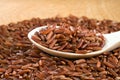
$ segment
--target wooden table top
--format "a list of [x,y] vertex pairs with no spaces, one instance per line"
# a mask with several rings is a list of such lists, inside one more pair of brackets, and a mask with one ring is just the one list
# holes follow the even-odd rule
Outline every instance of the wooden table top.
[[69,16],[67,15],[72,14],[79,17],[82,16],[86,16],[90,18],[103,19],[112,19],[110,20],[120,21],[120,0],[0,0],[0,24],[7,24],[11,22],[15,22],[27,19],[32,19],[30,18],[37,17],[44,18],[53,17],[57,15],[64,16]]

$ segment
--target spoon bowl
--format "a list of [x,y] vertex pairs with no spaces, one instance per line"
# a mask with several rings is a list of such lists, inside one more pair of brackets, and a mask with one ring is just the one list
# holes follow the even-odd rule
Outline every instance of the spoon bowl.
[[[115,32],[108,34],[103,34],[103,35],[105,39],[105,44],[103,48],[101,50],[97,51],[84,54],[79,54],[67,52],[65,52],[54,50],[51,49],[43,46],[33,40],[32,37],[35,33],[36,32],[46,28],[48,26],[40,26],[42,27],[38,27],[29,32],[28,35],[29,40],[36,46],[43,51],[51,55],[62,57],[67,58],[86,58],[96,56],[103,53],[104,52],[110,51],[120,46],[120,31]],[[60,26],[55,26],[58,27]]]

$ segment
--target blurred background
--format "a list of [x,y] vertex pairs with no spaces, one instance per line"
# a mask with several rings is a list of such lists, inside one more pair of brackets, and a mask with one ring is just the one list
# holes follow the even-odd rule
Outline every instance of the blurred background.
[[86,16],[90,18],[103,19],[109,19],[117,21],[120,21],[120,0],[0,0],[0,24],[7,24],[11,22],[15,22],[19,21],[34,18],[32,17],[48,18],[58,16],[56,15],[64,17],[69,15],[70,14],[80,17],[82,16]]

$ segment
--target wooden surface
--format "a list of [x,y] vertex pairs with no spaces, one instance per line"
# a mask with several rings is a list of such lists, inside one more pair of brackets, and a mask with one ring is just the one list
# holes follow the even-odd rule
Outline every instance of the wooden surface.
[[75,15],[79,17],[82,16],[86,16],[90,18],[105,19],[111,19],[116,21],[120,21],[120,0],[0,0],[0,24],[7,24],[11,22],[15,22],[27,19],[30,19],[34,17],[38,17],[43,18],[53,17],[57,15],[64,16],[69,16],[67,15],[71,14]]

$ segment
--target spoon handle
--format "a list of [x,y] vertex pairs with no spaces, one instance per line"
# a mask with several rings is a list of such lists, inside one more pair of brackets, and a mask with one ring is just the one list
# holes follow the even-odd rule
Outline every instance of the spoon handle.
[[104,34],[104,37],[111,41],[113,41],[113,43],[114,43],[118,42],[116,43],[120,42],[120,31],[116,31],[118,32],[114,32],[109,34]]
[[105,34],[102,36],[104,36],[106,40],[104,41],[106,41],[106,45],[104,49],[104,51],[109,51],[114,49],[118,47],[120,47],[120,31],[116,31],[118,32],[114,32],[109,34]]

